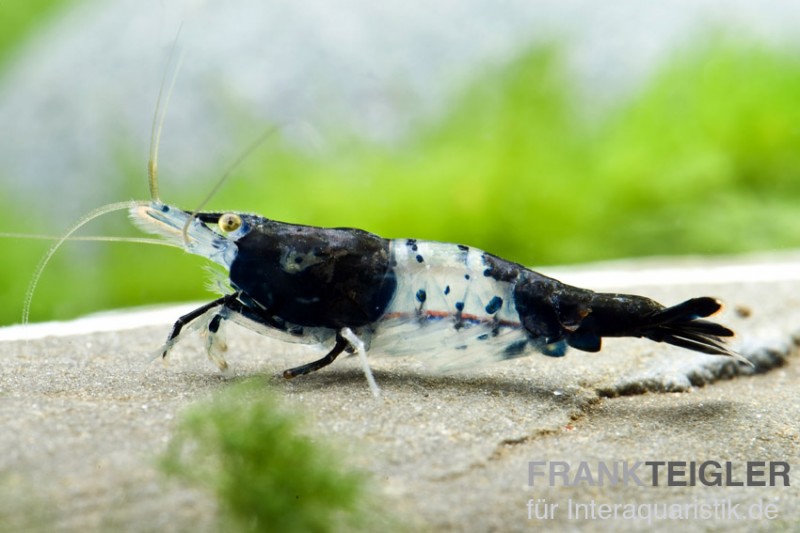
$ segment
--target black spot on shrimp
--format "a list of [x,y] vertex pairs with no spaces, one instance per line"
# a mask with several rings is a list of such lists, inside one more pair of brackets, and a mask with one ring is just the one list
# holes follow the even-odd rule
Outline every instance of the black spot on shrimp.
[[459,301],[455,303],[456,314],[455,312],[455,322],[454,327],[457,331],[465,327],[465,322],[463,318],[464,301]]
[[485,307],[486,313],[491,315],[497,313],[501,308],[503,304],[503,300],[498,296],[494,296],[490,301]]

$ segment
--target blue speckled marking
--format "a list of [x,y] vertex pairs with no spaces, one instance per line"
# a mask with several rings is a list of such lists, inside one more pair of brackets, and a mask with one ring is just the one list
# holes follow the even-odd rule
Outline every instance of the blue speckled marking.
[[447,285],[444,290],[444,294],[447,295],[450,293],[450,287],[451,286]]
[[455,307],[458,311],[463,311],[464,307],[464,302],[458,301],[460,302],[456,302]]
[[494,296],[486,306],[485,309],[488,314],[493,314],[500,310],[502,306],[503,302],[502,298],[498,297],[499,296]]
[[422,263],[424,260],[422,256],[422,255],[417,254],[416,257],[417,262]]
[[420,303],[424,303],[426,299],[426,291],[422,289],[419,289],[416,294],[416,298]]

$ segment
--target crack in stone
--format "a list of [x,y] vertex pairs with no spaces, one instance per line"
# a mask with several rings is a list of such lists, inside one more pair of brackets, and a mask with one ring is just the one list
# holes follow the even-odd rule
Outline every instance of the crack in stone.
[[797,355],[800,347],[800,329],[781,339],[769,341],[755,338],[742,348],[742,355],[753,363],[753,367],[744,366],[731,359],[725,359],[686,369],[665,367],[648,375],[630,376],[609,385],[595,387],[595,392],[602,398],[611,398],[649,393],[684,392],[688,391],[693,387],[700,387],[712,384],[721,380],[763,374],[783,366],[788,363],[789,358]]

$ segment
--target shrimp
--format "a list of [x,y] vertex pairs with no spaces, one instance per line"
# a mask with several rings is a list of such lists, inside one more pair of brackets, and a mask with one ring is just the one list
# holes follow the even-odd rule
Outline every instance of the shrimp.
[[745,360],[724,343],[734,332],[723,325],[703,319],[719,311],[722,303],[711,297],[697,297],[668,308],[643,296],[596,292],[571,286],[486,252],[463,245],[407,239],[386,239],[359,229],[318,227],[280,222],[256,215],[231,212],[188,212],[156,200],[131,206],[130,215],[135,224],[223,267],[228,273],[230,290],[221,297],[177,319],[160,354],[165,358],[185,327],[201,319],[207,332],[209,357],[225,370],[223,324],[229,320],[258,332],[297,342],[334,344],[323,358],[284,371],[286,379],[308,374],[329,365],[344,351],[357,351],[374,394],[379,393],[366,361],[367,349],[397,355],[450,350],[447,363],[452,368],[476,361],[508,360],[537,352],[556,357],[565,355],[568,346],[587,352],[599,352],[604,337],[640,337],[700,352]]

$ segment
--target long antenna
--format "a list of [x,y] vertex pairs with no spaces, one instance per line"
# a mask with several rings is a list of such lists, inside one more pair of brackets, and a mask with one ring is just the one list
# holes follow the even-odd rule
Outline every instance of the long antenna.
[[127,202],[120,202],[104,205],[92,211],[78,220],[68,231],[53,244],[37,266],[27,290],[24,303],[22,317],[22,323],[27,325],[29,317],[31,304],[33,298],[34,292],[42,273],[52,257],[62,244],[71,238],[72,234],[89,222],[102,215],[124,209],[129,209],[136,205],[149,205],[149,201],[129,201]]
[[269,128],[260,135],[249,145],[242,152],[229,167],[207,195],[193,211],[183,226],[182,233],[184,242],[188,244],[188,227],[192,221],[203,208],[219,191],[235,169],[263,143],[282,128],[284,124],[279,124]]
[[169,103],[180,69],[185,54],[182,52],[178,59],[167,91],[163,111],[161,108],[161,103],[167,78],[169,64],[172,62],[175,52],[182,25],[179,28],[172,45],[167,63],[159,90],[151,128],[151,139],[148,164],[147,166],[149,189],[151,200],[155,201],[159,200],[158,177],[158,154],[161,135]]
[[[180,246],[167,241],[150,238],[129,237],[107,236],[71,236],[64,240],[67,241],[110,242],[116,242],[133,243],[161,245],[180,248]],[[62,239],[62,236],[41,234],[34,234],[10,232],[0,232],[0,238],[44,240],[56,241]]]

